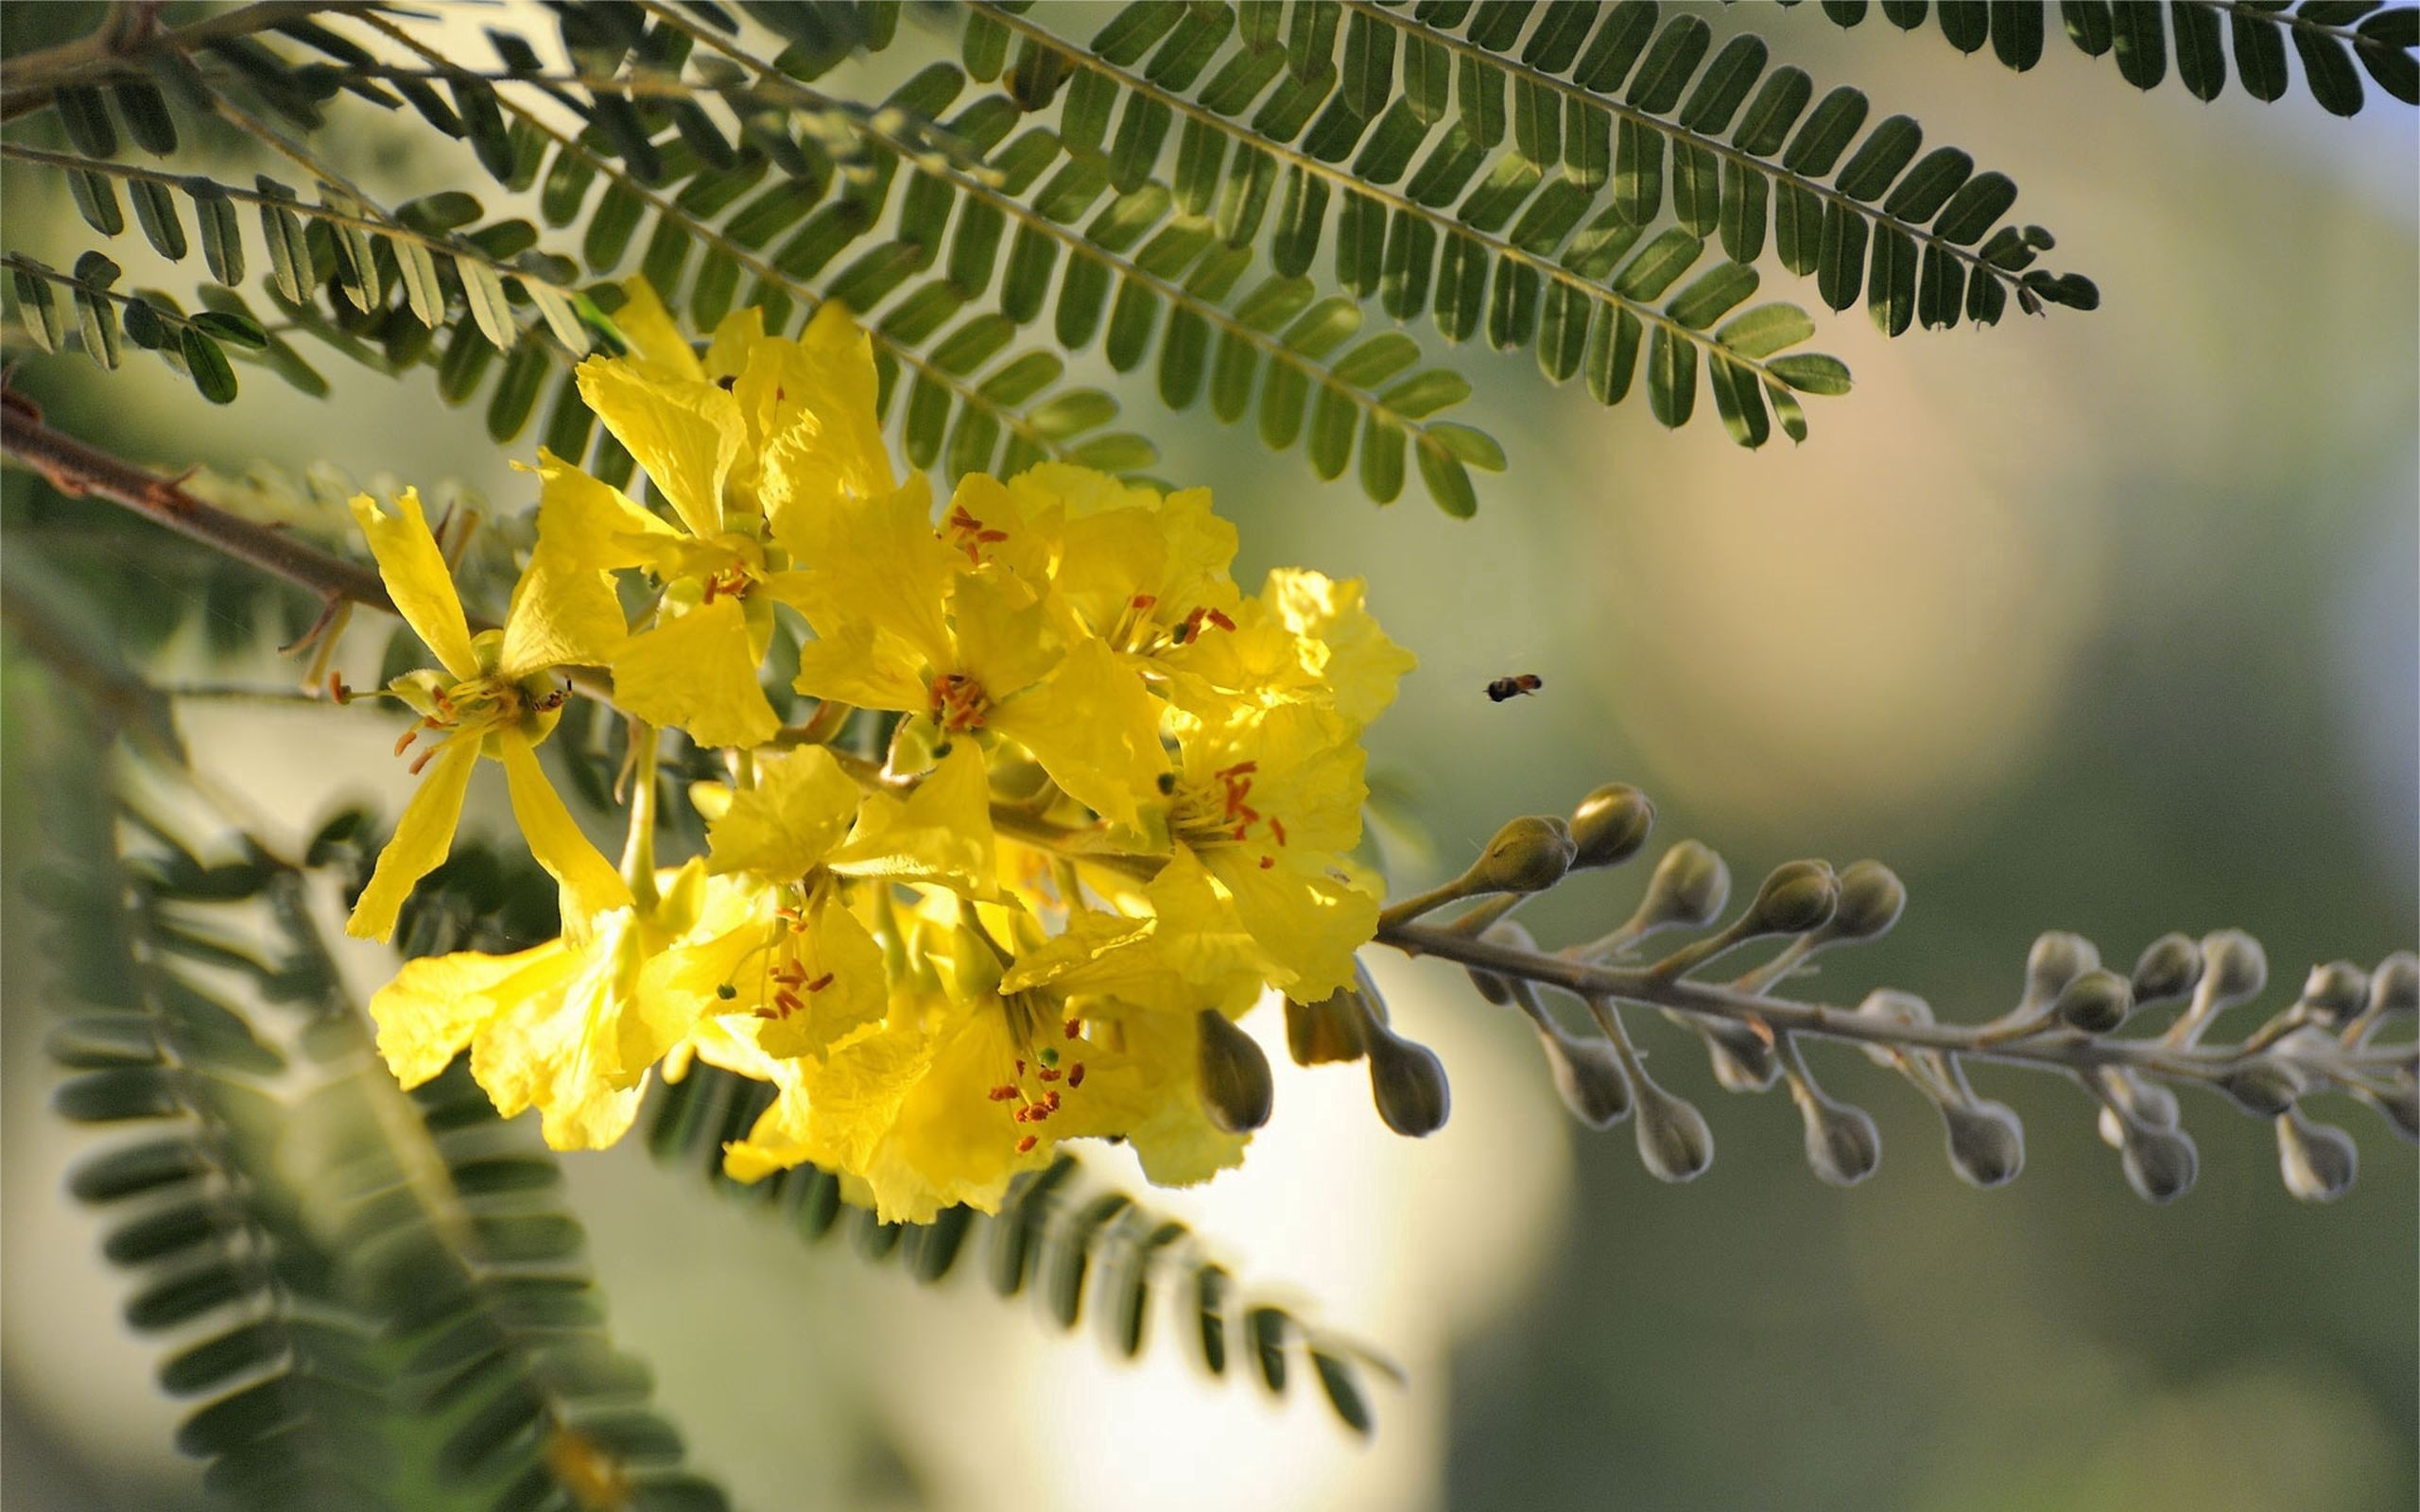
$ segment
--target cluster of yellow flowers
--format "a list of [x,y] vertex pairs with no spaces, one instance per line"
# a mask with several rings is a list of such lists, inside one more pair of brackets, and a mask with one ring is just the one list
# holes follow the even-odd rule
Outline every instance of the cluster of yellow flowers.
[[[774,1084],[779,1096],[725,1160],[741,1179],[814,1160],[888,1220],[925,1221],[953,1202],[988,1208],[1066,1137],[1123,1138],[1154,1181],[1181,1185],[1237,1161],[1259,1108],[1220,1071],[1250,1051],[1231,1023],[1271,989],[1310,1002],[1343,988],[1377,919],[1377,880],[1351,862],[1366,794],[1359,735],[1413,662],[1364,611],[1360,583],[1278,570],[1249,598],[1229,576],[1237,540],[1201,490],[1162,494],[1067,464],[963,480],[938,517],[923,475],[898,476],[881,438],[870,342],[838,307],[825,306],[798,339],[766,335],[752,308],[724,320],[701,358],[642,284],[618,317],[633,352],[582,364],[581,394],[650,478],[669,518],[542,450],[537,541],[503,627],[474,634],[417,498],[353,504],[393,599],[441,666],[397,679],[427,771],[351,918],[354,935],[387,938],[405,899],[448,850],[478,753],[499,759],[529,849],[562,886],[562,937],[508,956],[466,953],[412,961],[372,1002],[383,1055],[407,1087],[432,1077],[467,1045],[474,1075],[508,1117],[534,1106],[557,1148],[605,1146],[629,1128],[652,1067],[677,1078],[695,1057]],[[631,844],[618,869],[583,837],[535,759],[580,667],[604,668],[635,728]],[[689,790],[707,825],[707,854],[660,868],[653,853],[656,729],[725,751],[731,780]],[[821,703],[806,725],[786,730],[759,682],[782,609],[809,627],[793,685]],[[849,755],[825,744],[852,711],[896,712],[885,762]],[[628,620],[616,578],[638,573],[653,603]]]

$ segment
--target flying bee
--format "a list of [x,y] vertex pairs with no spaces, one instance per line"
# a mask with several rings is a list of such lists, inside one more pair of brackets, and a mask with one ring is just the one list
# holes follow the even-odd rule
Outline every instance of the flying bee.
[[1543,685],[1541,678],[1533,673],[1498,678],[1487,684],[1485,691],[1491,700],[1499,703],[1517,696],[1532,695],[1539,691]]

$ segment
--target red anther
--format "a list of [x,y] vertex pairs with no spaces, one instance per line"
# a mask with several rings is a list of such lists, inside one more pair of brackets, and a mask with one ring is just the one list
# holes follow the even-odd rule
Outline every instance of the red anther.
[[1073,1064],[1069,1070],[1066,1079],[1067,1086],[1071,1090],[1080,1087],[1085,1074],[1084,1063],[1078,1062]]
[[1248,831],[1248,824],[1239,824],[1232,833],[1231,839],[1239,842],[1246,838]]
[[1054,1090],[1048,1093],[1044,1102],[1044,1107],[1047,1112],[1055,1113],[1059,1109],[1061,1103],[1061,1095],[1058,1091]]
[[1030,1106],[1020,1106],[1012,1111],[1012,1119],[1014,1123],[1022,1124],[1029,1122],[1032,1109]]
[[811,994],[821,992],[831,986],[835,978],[835,973],[827,971],[805,985],[805,990]]
[[989,1100],[995,1102],[1005,1102],[1015,1096],[1017,1090],[1013,1085],[1003,1084],[991,1089],[987,1094]]
[[1246,760],[1218,771],[1214,775],[1222,780],[1256,772],[1257,767],[1256,761]]
[[776,392],[776,400],[777,404],[786,401],[786,389],[777,386]]
[[1233,631],[1236,628],[1236,623],[1221,611],[1215,609],[1211,609],[1206,611],[1206,616],[1211,623],[1220,628]]
[[1038,1136],[1028,1135],[1020,1140],[1016,1147],[1016,1152],[1020,1155],[1031,1152],[1038,1143]]
[[789,963],[772,970],[769,974],[773,980],[780,982],[786,986],[796,986],[804,979],[804,967],[794,963]]
[[1283,847],[1287,842],[1286,831],[1281,819],[1272,815],[1268,821],[1276,843]]
[[1258,864],[1260,868],[1265,870],[1273,868],[1275,865],[1274,857],[1264,855],[1259,858]]
[[448,692],[441,687],[431,687],[430,693],[434,702],[450,716],[452,713],[452,704]]
[[772,1021],[781,1016],[769,1007],[759,1006],[752,1010],[752,1015],[760,1020]]
[[1065,1039],[1072,1040],[1079,1038],[1080,1031],[1080,1020],[1070,1017],[1063,1024]]
[[1155,595],[1150,594],[1137,593],[1130,601],[1130,608],[1140,610],[1150,609],[1156,605],[1157,600]]
[[349,703],[354,696],[353,691],[346,683],[340,672],[332,671],[327,678],[327,686],[330,696],[340,705]]
[[442,749],[442,746],[434,746],[419,753],[407,769],[410,775],[418,775],[428,763]]
[[406,730],[394,745],[393,755],[399,758],[414,743],[424,726],[416,724]]
[[1037,1080],[1046,1083],[1058,1081],[1062,1074],[1057,1069],[1044,1068],[1037,1073]]
[[1261,817],[1257,811],[1249,804],[1241,802],[1239,795],[1230,799],[1229,816],[1236,817],[1246,824],[1258,821]]
[[1027,1063],[1023,1058],[1014,1059],[1014,1067],[1016,1074],[1021,1077],[1027,1073]]
[[787,990],[775,993],[774,1002],[784,1015],[803,1010],[804,1005],[803,1001]]

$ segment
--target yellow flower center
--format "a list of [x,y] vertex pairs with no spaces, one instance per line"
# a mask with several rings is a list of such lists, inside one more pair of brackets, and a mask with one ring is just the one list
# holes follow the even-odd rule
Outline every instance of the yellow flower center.
[[985,548],[1010,539],[1008,531],[990,526],[960,504],[955,507],[944,522],[943,539],[965,553],[972,563],[978,567],[986,563]]
[[[1249,801],[1257,765],[1256,762],[1243,761],[1215,772],[1208,782],[1180,782],[1172,798],[1169,819],[1170,834],[1197,850],[1249,844],[1258,837],[1279,848],[1287,844],[1287,831],[1282,819],[1273,813],[1265,814]],[[1265,870],[1275,866],[1274,856],[1264,853],[1259,863]]]
[[958,733],[981,727],[990,710],[990,700],[981,684],[964,674],[947,673],[936,677],[930,684],[931,714],[946,733]]
[[[568,688],[549,685],[542,679],[516,680],[490,674],[444,687],[430,685],[427,692],[437,710],[407,730],[395,745],[394,753],[400,758],[424,730],[441,731],[446,740],[460,734],[476,734],[522,723],[525,719],[558,709],[568,697]],[[420,753],[412,763],[409,771],[416,776],[443,744],[442,738]]]
[[[1029,991],[1005,994],[1000,999],[1013,1053],[1009,1078],[988,1089],[986,1100],[1006,1106],[1015,1126],[1037,1125],[1046,1122],[1081,1086],[1085,1076],[1085,1062],[1069,1059],[1059,1045],[1046,1041],[1036,1048],[1036,1031],[1050,1022],[1058,1021],[1062,1039],[1078,1041],[1082,1022],[1077,1018],[1057,1019],[1059,1004],[1041,994]],[[1040,1136],[1029,1131],[1017,1138],[1016,1153],[1027,1154],[1038,1144]]]

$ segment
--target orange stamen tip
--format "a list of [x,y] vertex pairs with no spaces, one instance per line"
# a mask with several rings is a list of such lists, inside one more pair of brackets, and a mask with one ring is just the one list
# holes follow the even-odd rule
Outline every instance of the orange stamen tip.
[[1011,1085],[1003,1084],[991,1089],[987,1094],[990,1101],[1002,1102],[1009,1100],[1016,1095],[1016,1089]]
[[441,747],[431,747],[414,759],[407,769],[409,774],[417,776],[424,768],[438,753]]
[[1247,760],[1218,771],[1214,775],[1221,779],[1254,773],[1257,768],[1256,761]]
[[1157,600],[1155,595],[1137,593],[1130,600],[1130,607],[1138,610],[1145,610],[1155,606]]
[[774,1000],[784,1015],[803,1009],[804,1005],[803,1001],[788,991],[785,990],[776,994]]
[[1085,1066],[1080,1062],[1071,1066],[1066,1078],[1067,1085],[1071,1090],[1081,1086],[1085,1074]]
[[398,739],[393,747],[393,755],[400,757],[417,740],[421,727],[416,725],[407,729]]
[[1223,629],[1234,631],[1236,627],[1235,622],[1220,610],[1214,609],[1208,610],[1206,616],[1211,623]]
[[1020,1058],[1013,1061],[1016,1075],[1022,1076],[1027,1073],[1027,1063],[1024,1059]]
[[1080,1020],[1071,1018],[1065,1022],[1063,1026],[1065,1038],[1072,1040],[1079,1038],[1080,1031]]
[[1265,855],[1260,857],[1258,865],[1261,869],[1271,869],[1275,867],[1274,857]]
[[1061,1093],[1055,1090],[1047,1094],[1043,1105],[1046,1111],[1055,1113],[1061,1106]]
[[1286,831],[1281,819],[1272,815],[1268,820],[1274,839],[1281,847],[1287,843]]
[[1017,1143],[1016,1152],[1021,1155],[1030,1153],[1038,1143],[1038,1136],[1027,1135]]
[[1037,1078],[1046,1083],[1054,1082],[1060,1079],[1062,1074],[1055,1069],[1046,1068],[1037,1073]]
[[827,971],[812,981],[805,984],[805,989],[809,994],[818,993],[829,988],[835,979],[835,973]]

